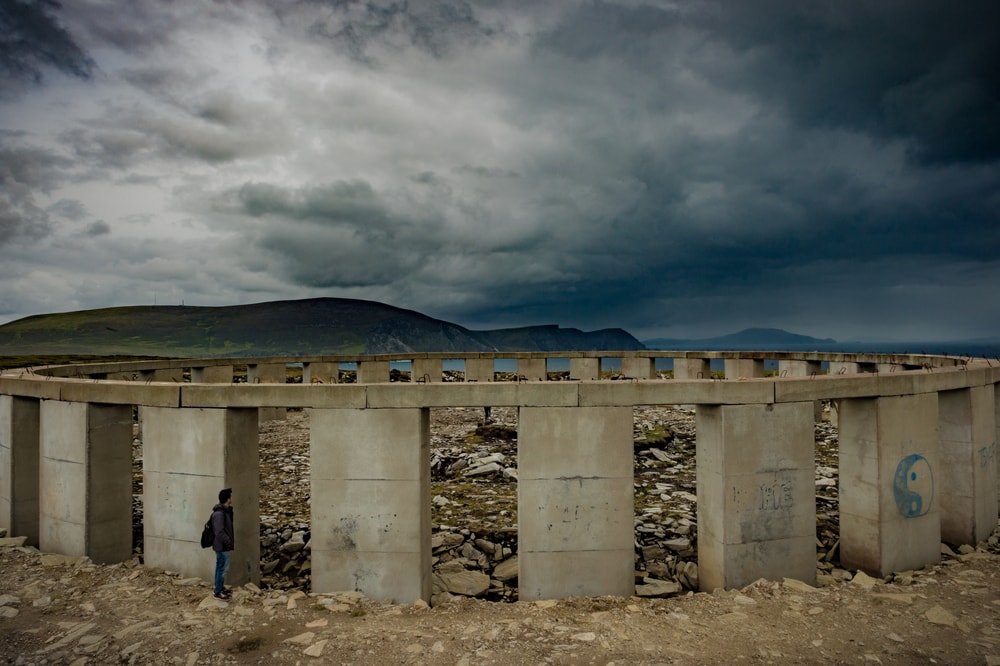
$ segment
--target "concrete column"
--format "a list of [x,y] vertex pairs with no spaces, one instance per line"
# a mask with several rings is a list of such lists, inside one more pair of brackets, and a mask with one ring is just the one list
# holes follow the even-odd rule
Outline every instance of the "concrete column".
[[673,361],[673,375],[674,379],[711,379],[709,359],[687,358],[675,358]]
[[303,363],[303,384],[309,385],[314,383],[327,384],[336,384],[339,380],[339,363],[318,362]]
[[654,362],[653,358],[641,357],[623,357],[621,360],[622,373],[625,378],[648,379],[656,378]]
[[732,380],[743,378],[757,378],[765,376],[764,369],[764,361],[760,359],[739,359],[725,359],[725,379]]
[[543,381],[547,379],[547,366],[546,359],[542,358],[519,358],[517,361],[517,374],[529,381]]
[[168,382],[181,383],[183,380],[183,372],[180,367],[175,369],[165,369],[143,370],[139,370],[139,380],[145,382]]
[[[997,385],[994,385],[994,402],[995,408],[994,410],[996,427],[994,441],[996,443],[1000,443],[1000,390]],[[997,477],[998,497],[998,513],[1000,513],[1000,459],[996,459],[995,464],[998,473]]]
[[362,384],[385,383],[390,382],[390,365],[389,361],[375,360],[359,361],[357,364],[357,383]]
[[698,406],[696,414],[697,443],[698,553],[700,588],[706,592],[718,588],[739,588],[759,578],[778,579],[788,576],[815,585],[816,509],[815,505],[813,408],[811,402],[766,405]]
[[779,360],[779,377],[808,377],[822,374],[822,363],[818,361],[787,360]]
[[211,549],[202,550],[199,541],[202,527],[218,500],[219,489],[233,488],[235,550],[232,554],[227,582],[232,585],[260,582],[258,409],[252,408],[229,409],[144,407],[143,472],[144,557],[146,565],[180,572],[183,576],[214,580],[215,557]]
[[417,599],[431,600],[429,409],[313,409],[310,416],[311,432],[312,591],[317,592],[355,590],[375,599],[390,599],[398,603],[409,603]]
[[232,383],[234,374],[232,366],[221,365],[217,366],[192,367],[191,372],[191,381],[194,383]]
[[37,546],[39,535],[39,403],[37,399],[5,395],[0,395],[0,526],[8,527],[10,536],[27,536],[26,545]]
[[843,362],[831,361],[829,364],[829,375],[844,375],[859,374],[859,369],[858,364],[853,362]]
[[600,379],[600,370],[601,358],[570,358],[570,378],[576,380],[596,380]]
[[441,358],[418,358],[412,360],[412,373],[411,380],[415,382],[421,380],[432,383],[443,381],[443,364]]
[[632,438],[632,407],[546,408],[523,407],[519,409],[518,448],[519,599],[524,600],[606,595],[627,596],[634,594],[634,528]]
[[947,543],[973,545],[988,538],[997,525],[997,498],[995,394],[993,385],[939,392],[939,426],[941,466],[941,539]]
[[45,400],[40,403],[39,442],[39,546],[41,550],[73,556],[87,556],[97,563],[114,563],[129,559],[132,551],[132,408],[128,405],[109,405]]
[[[247,364],[247,384],[283,384],[287,382],[287,368],[285,364]],[[259,412],[260,421],[285,420],[287,416],[287,409],[283,407],[260,407]]]
[[494,358],[465,358],[465,381],[490,382],[494,380]]
[[904,396],[840,400],[839,462],[840,466],[840,560],[847,569],[858,568],[879,578],[894,572],[920,568],[939,561],[941,534],[937,480],[940,475],[937,424],[937,393]]

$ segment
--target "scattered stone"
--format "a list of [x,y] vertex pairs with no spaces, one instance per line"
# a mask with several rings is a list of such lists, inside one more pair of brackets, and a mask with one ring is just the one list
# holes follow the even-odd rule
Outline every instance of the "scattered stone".
[[456,573],[448,573],[440,574],[440,578],[444,584],[445,588],[449,593],[472,597],[477,597],[485,593],[490,588],[490,578],[488,575],[473,571],[464,570]]
[[18,537],[8,537],[0,538],[0,547],[23,547],[28,537],[24,536]]
[[324,639],[313,644],[304,650],[302,653],[308,656],[317,658],[321,656],[325,647],[329,641],[329,639]]
[[957,619],[955,616],[939,605],[935,605],[924,613],[924,617],[931,623],[952,627],[954,627]]
[[315,633],[311,632],[305,632],[286,639],[282,642],[292,644],[301,645],[310,644],[315,637]]
[[665,581],[647,578],[645,584],[635,585],[635,592],[638,597],[659,598],[674,596],[681,593],[683,589],[681,585],[673,581]]
[[859,570],[854,576],[851,582],[852,585],[856,585],[866,590],[871,590],[878,581]]

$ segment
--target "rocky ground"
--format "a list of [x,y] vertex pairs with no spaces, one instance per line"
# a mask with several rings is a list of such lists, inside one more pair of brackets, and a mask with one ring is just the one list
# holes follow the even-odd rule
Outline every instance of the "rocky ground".
[[[879,580],[837,566],[836,428],[817,423],[817,589],[792,581],[759,581],[742,590],[697,593],[693,411],[676,408],[635,409],[636,595],[629,598],[598,598],[537,602],[516,602],[516,409],[493,409],[487,423],[482,409],[432,409],[432,498],[435,589],[433,604],[390,605],[352,593],[317,595],[309,593],[308,416],[292,411],[287,420],[261,423],[262,586],[237,589],[231,603],[215,601],[206,582],[141,567],[141,529],[137,531],[137,557],[123,565],[103,566],[25,548],[15,536],[0,539],[0,664],[164,664],[449,663],[454,664],[767,663],[1000,664],[1000,532],[976,549],[944,550],[941,564]],[[136,440],[136,470],[141,470],[141,441]]]

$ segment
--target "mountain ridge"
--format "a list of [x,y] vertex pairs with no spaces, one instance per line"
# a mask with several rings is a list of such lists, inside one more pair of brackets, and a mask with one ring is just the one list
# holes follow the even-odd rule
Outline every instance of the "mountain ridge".
[[642,350],[642,343],[622,329],[604,329],[590,332],[550,325],[476,331],[411,310],[373,301],[339,298],[316,298],[227,306],[127,306],[29,316],[0,326],[0,355],[51,353],[77,354],[205,356],[248,356],[449,352],[535,351],[600,349]]

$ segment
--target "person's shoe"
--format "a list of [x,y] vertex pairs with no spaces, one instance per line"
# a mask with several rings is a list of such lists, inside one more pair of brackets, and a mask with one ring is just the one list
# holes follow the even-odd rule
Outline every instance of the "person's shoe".
[[231,599],[231,595],[225,591],[217,593],[213,595],[215,599],[227,601]]

